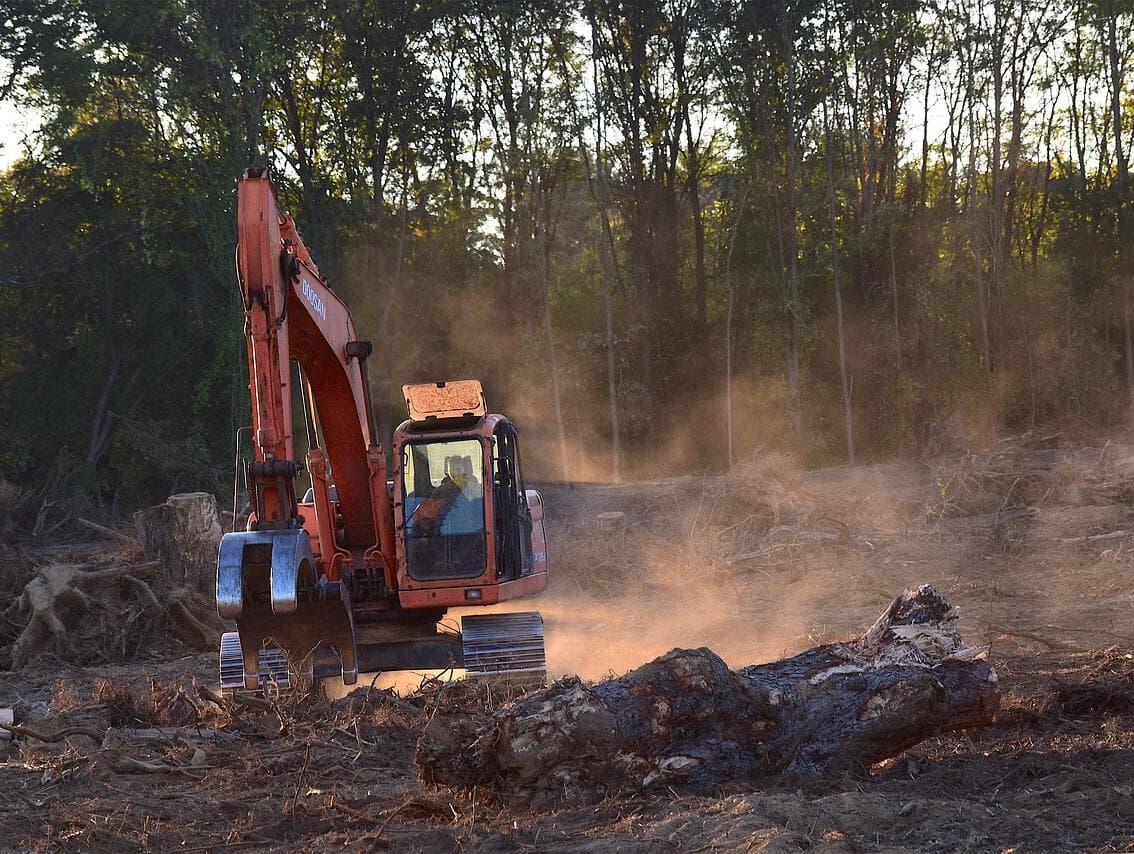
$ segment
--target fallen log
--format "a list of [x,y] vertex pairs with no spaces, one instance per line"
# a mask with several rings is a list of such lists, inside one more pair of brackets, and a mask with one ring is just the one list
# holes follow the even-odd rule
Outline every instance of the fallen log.
[[984,649],[965,647],[956,629],[957,611],[929,586],[901,593],[863,636],[848,643],[819,646],[784,660],[731,670],[710,649],[677,649],[621,677],[590,685],[570,677],[526,696],[488,716],[437,714],[426,728],[418,747],[417,762],[426,781],[492,791],[504,801],[548,807],[564,803],[594,802],[612,794],[663,785],[684,791],[708,792],[730,783],[749,783],[784,774],[818,774],[862,770],[939,733],[990,724],[998,707],[997,677]]

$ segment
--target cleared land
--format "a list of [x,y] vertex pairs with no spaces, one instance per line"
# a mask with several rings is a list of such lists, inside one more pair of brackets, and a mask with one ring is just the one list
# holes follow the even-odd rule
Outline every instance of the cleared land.
[[[80,667],[45,656],[0,677],[0,706],[16,706],[22,719],[48,737],[79,727],[55,742],[25,737],[0,747],[0,848],[114,850],[126,847],[191,851],[280,847],[488,851],[557,850],[587,851],[1130,850],[1134,837],[1134,447],[1065,443],[1062,436],[1039,434],[933,461],[802,472],[783,459],[760,457],[727,478],[546,486],[554,585],[538,606],[546,613],[550,661],[556,673],[595,679],[632,668],[674,647],[710,646],[732,666],[777,658],[823,642],[858,635],[901,588],[929,582],[962,611],[961,633],[973,644],[989,645],[1003,688],[1002,710],[996,727],[931,740],[882,765],[833,779],[780,778],[771,784],[694,797],[659,789],[647,795],[543,812],[505,807],[478,793],[423,786],[413,761],[418,736],[437,709],[483,708],[506,699],[463,684],[446,687],[433,682],[404,697],[376,687],[333,700],[292,696],[269,704],[213,707],[195,689],[213,679],[212,655],[188,655],[147,624],[130,662]],[[118,545],[72,543],[47,549],[26,543],[6,548],[1,589],[10,599],[35,567],[60,562],[116,562]]]

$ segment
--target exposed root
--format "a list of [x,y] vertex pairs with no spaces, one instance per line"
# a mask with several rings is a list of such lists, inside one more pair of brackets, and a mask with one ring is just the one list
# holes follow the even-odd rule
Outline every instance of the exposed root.
[[49,652],[68,662],[85,663],[129,656],[142,645],[160,639],[167,629],[186,645],[205,650],[215,644],[220,631],[211,626],[211,610],[203,597],[190,591],[167,590],[155,579],[161,564],[154,562],[97,569],[83,564],[51,564],[38,568],[19,596],[0,615],[0,639],[9,641],[0,650],[0,668],[17,670],[38,654]]

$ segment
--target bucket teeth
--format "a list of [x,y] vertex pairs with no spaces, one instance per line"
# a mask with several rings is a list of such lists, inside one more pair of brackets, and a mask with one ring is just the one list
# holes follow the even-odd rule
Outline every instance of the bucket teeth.
[[461,620],[464,664],[468,677],[514,678],[519,681],[543,682],[547,678],[542,616],[537,612],[510,613],[466,616]]

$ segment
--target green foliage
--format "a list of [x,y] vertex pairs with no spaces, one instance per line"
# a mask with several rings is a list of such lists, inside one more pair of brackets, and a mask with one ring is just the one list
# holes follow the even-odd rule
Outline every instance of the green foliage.
[[[400,384],[412,380],[481,375],[493,406],[514,414],[524,430],[531,473],[557,474],[557,399],[571,457],[602,460],[617,437],[623,473],[715,469],[727,464],[725,362],[730,362],[735,459],[760,446],[795,450],[814,463],[844,459],[844,375],[860,459],[915,452],[956,418],[984,436],[1074,414],[1110,426],[1127,414],[1131,186],[1116,149],[1109,93],[1134,48],[1131,12],[1076,0],[1065,15],[1013,1],[991,17],[977,0],[940,5],[911,0],[497,2],[493,0],[305,0],[289,5],[176,0],[121,4],[99,0],[8,0],[0,17],[0,47],[10,63],[1,94],[42,111],[35,148],[0,177],[0,408],[0,475],[26,483],[63,463],[88,502],[130,507],[176,488],[228,489],[233,429],[248,420],[240,307],[233,281],[233,181],[249,163],[276,167],[281,200],[376,348],[371,377],[384,430],[401,420]],[[1129,139],[1129,84],[1120,78],[1118,127]],[[932,134],[919,136],[925,103],[941,103]],[[844,317],[835,313],[835,270]]]

